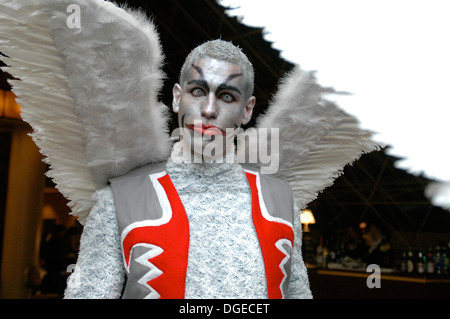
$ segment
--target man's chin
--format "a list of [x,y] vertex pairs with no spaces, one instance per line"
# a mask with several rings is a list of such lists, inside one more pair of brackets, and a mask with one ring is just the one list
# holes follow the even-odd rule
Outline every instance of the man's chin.
[[223,137],[219,135],[208,134],[204,134],[200,132],[193,130],[189,130],[190,139],[190,143],[193,149],[196,145],[197,147],[201,144],[202,145],[202,149],[206,147],[209,143],[220,142],[220,139],[223,139]]
[[[193,134],[184,135],[181,140],[181,144],[184,152],[189,152],[196,157],[199,157],[205,159],[214,159],[223,157],[226,153],[227,148],[231,147],[227,143],[226,137],[221,135],[208,135],[190,131]],[[228,142],[229,143],[233,143],[233,140]]]

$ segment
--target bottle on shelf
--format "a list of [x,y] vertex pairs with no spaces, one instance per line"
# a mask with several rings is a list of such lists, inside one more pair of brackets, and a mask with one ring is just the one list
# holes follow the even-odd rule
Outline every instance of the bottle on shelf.
[[441,277],[443,274],[443,261],[441,251],[441,247],[439,246],[437,246],[435,250],[434,260],[435,266],[435,272],[436,276]]
[[[449,276],[450,274],[450,255],[449,257],[450,250],[450,246],[444,249],[442,254],[443,262],[443,272],[444,276]],[[448,244],[450,245],[450,243]]]
[[427,261],[425,254],[421,251],[420,249],[417,255],[417,259],[416,268],[418,276],[424,276],[425,274],[426,269]]
[[319,243],[316,249],[316,263],[318,267],[322,267],[323,265],[323,238],[321,235],[319,238]]
[[336,261],[335,239],[334,236],[331,236],[329,243],[327,246],[328,248],[328,257],[329,255],[328,262],[331,263],[335,263]]
[[413,274],[415,270],[414,267],[415,269],[413,254],[412,250],[409,250],[407,254],[406,272],[409,274]]
[[328,239],[327,239],[323,248],[323,268],[327,269],[330,261],[329,248],[329,244]]
[[428,251],[427,258],[426,272],[427,276],[434,276],[435,272],[435,265],[434,261],[432,248],[430,247]]
[[407,251],[403,250],[402,253],[401,261],[400,266],[400,270],[402,273],[406,273],[407,271]]

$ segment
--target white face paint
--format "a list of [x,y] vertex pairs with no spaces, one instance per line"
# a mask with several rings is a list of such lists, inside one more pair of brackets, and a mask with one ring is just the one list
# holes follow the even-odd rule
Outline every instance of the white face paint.
[[173,111],[178,114],[178,122],[184,145],[194,154],[206,156],[204,152],[206,147],[211,148],[211,143],[215,144],[216,157],[229,151],[233,144],[234,131],[250,121],[256,97],[247,97],[245,78],[239,65],[207,57],[203,57],[194,61],[188,71],[185,83],[175,84],[173,90]]

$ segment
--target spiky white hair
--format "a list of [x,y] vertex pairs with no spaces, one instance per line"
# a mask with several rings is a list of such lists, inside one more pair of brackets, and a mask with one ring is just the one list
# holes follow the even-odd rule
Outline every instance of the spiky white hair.
[[206,56],[219,60],[228,62],[239,65],[242,67],[245,78],[248,83],[248,87],[247,91],[249,96],[253,93],[254,87],[254,70],[252,64],[242,50],[242,49],[235,45],[231,42],[219,39],[208,41],[198,46],[191,51],[186,58],[180,73],[180,84],[183,85],[188,71],[192,63],[197,59]]

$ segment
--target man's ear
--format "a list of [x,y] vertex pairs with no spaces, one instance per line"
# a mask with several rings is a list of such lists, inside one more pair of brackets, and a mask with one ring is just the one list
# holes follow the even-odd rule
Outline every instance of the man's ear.
[[243,117],[241,123],[243,125],[247,124],[250,120],[252,116],[253,110],[254,107],[256,102],[256,98],[253,96],[251,96],[247,101],[247,102],[244,108],[244,112]]
[[181,94],[182,90],[180,85],[178,83],[174,85],[173,89],[173,93],[172,108],[175,113],[178,113],[179,107],[179,103],[181,98]]

